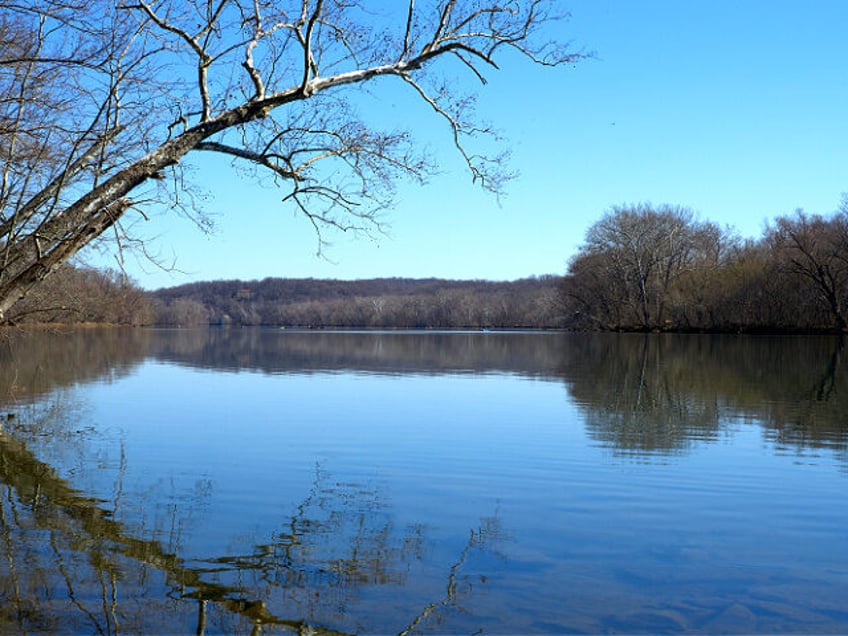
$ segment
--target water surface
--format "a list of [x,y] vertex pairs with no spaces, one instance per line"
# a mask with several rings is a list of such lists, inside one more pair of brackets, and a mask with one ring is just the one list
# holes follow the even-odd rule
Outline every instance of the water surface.
[[4,432],[0,437],[0,627],[7,633],[364,633],[848,633],[848,481],[848,383],[841,339],[500,333],[337,333],[236,329],[204,331],[120,330],[19,334],[0,343],[0,385]]

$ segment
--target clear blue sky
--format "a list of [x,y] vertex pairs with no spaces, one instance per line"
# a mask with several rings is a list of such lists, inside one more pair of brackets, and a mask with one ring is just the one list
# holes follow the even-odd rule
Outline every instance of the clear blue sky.
[[[440,122],[422,109],[410,114],[411,126],[433,145],[443,170],[424,187],[403,185],[395,208],[386,215],[390,234],[376,241],[330,233],[326,259],[316,258],[316,239],[307,221],[279,203],[280,192],[255,188],[226,169],[206,165],[194,175],[209,197],[204,206],[218,225],[212,236],[203,235],[189,222],[161,211],[142,229],[147,236],[158,236],[149,246],[186,273],[165,273],[129,257],[126,269],[145,289],[226,278],[307,277],[351,279],[392,276],[508,280],[534,275],[563,273],[590,225],[614,204],[645,202],[678,204],[693,208],[701,219],[733,226],[744,236],[759,236],[767,220],[801,207],[811,213],[832,213],[848,185],[848,1],[753,1],[564,0],[573,18],[557,27],[561,37],[597,54],[576,66],[547,69],[510,56],[479,93],[479,112],[502,132],[513,152],[512,166],[521,173],[500,202],[473,185]],[[380,107],[403,110],[392,89]]]

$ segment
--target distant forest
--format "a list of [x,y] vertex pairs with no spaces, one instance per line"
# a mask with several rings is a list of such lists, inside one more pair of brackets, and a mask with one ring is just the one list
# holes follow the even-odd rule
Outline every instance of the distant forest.
[[65,266],[17,306],[6,319],[7,324],[36,323],[97,323],[188,327],[214,325],[320,328],[460,329],[465,328],[558,328],[564,325],[560,293],[561,277],[549,276],[505,282],[394,278],[348,281],[339,280],[266,278],[260,281],[231,280],[194,283],[147,292],[115,272]]
[[774,333],[848,331],[848,202],[846,198],[839,210],[830,216],[808,215],[801,211],[774,219],[758,239],[742,239],[730,229],[697,220],[692,210],[680,207],[639,205],[613,208],[588,229],[583,246],[570,260],[564,276],[547,275],[508,282],[389,278],[354,281],[270,278],[258,281],[237,280],[202,282],[146,292],[118,273],[64,266],[7,315],[6,323],[96,323],[175,326],[225,325],[314,328],[459,329],[562,329],[580,331],[644,331]]
[[156,291],[153,296],[158,325],[228,324],[241,325],[265,325],[312,328],[425,328],[446,329],[469,328],[554,328],[564,326],[559,291],[560,277],[546,276],[509,282],[390,278],[353,281],[269,278],[259,281],[222,281],[195,283]]

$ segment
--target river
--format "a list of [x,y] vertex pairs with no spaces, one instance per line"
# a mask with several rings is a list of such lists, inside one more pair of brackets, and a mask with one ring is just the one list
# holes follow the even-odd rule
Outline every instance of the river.
[[841,337],[785,337],[529,333],[305,332],[269,329],[159,330],[93,329],[4,333],[0,340],[0,633],[185,634],[848,633],[848,366]]

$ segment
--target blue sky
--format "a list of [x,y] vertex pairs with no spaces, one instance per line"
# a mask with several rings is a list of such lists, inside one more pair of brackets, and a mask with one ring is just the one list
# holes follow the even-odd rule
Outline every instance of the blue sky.
[[308,222],[280,203],[280,192],[254,187],[227,169],[226,161],[199,166],[193,177],[209,196],[203,205],[217,223],[215,233],[204,236],[191,223],[160,210],[142,230],[154,238],[148,247],[184,273],[164,272],[129,256],[126,271],[146,289],[194,281],[274,276],[353,279],[389,276],[508,280],[534,275],[562,274],[589,226],[613,205],[642,202],[678,204],[693,208],[701,219],[735,227],[743,236],[760,236],[766,221],[799,208],[824,215],[836,209],[848,180],[848,1],[686,1],[564,0],[572,13],[571,21],[557,25],[558,36],[595,53],[595,59],[556,69],[538,67],[510,55],[479,94],[479,114],[499,128],[512,152],[512,166],[520,173],[500,202],[473,184],[441,122],[423,109],[407,111],[408,102],[392,88],[375,108],[408,114],[409,125],[430,145],[440,162],[440,173],[424,186],[402,185],[395,208],[387,212],[388,235],[375,240],[332,233],[324,258],[316,257],[316,238]]

